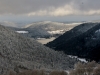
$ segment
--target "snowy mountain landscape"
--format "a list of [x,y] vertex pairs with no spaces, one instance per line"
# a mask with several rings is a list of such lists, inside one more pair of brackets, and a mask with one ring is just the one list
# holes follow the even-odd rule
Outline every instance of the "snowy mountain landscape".
[[0,0],[0,75],[100,75],[100,0]]
[[[1,39],[0,42],[2,43],[0,52],[2,61],[1,59],[0,63],[3,65],[0,67],[1,69],[1,74],[3,70],[5,73],[10,69],[14,70],[15,72],[24,70],[33,69],[44,69],[49,72],[55,69],[58,70],[64,70],[69,73],[68,70],[72,70],[73,67],[74,69],[74,65],[79,61],[84,63],[88,63],[88,61],[90,61],[94,60],[98,62],[100,61],[100,56],[99,52],[100,40],[99,36],[100,36],[100,24],[99,22],[75,23],[69,23],[69,24],[54,22],[46,21],[44,22],[38,22],[27,25],[26,26],[22,28],[12,27],[5,27],[1,25],[0,28]],[[4,61],[5,61],[5,63],[1,63]],[[45,45],[45,46],[43,45],[44,43]],[[7,65],[6,66],[6,67],[3,66]],[[4,43],[7,42],[6,44]],[[17,66],[17,71],[16,69]],[[40,44],[41,43],[43,44]],[[53,49],[50,49],[51,48]],[[29,63],[31,64],[28,64]]]
[[[0,47],[0,53],[1,57],[0,64],[2,64],[0,67],[1,68],[1,72],[0,73],[7,73],[9,69],[11,69],[15,71],[15,72],[19,71],[20,73],[22,70],[35,69],[45,69],[45,71],[49,71],[49,72],[53,70],[63,70],[67,72],[68,70],[72,70],[73,69],[75,64],[79,61],[85,63],[86,63],[90,60],[94,60],[98,62],[100,61],[99,55],[100,40],[99,35],[100,37],[100,23],[85,23],[78,25],[74,27],[68,31],[67,31],[63,34],[58,37],[53,39],[54,41],[50,40],[52,41],[46,44],[45,42],[46,46],[44,46],[44,45],[37,42],[36,39],[32,39],[32,37],[27,37],[23,34],[27,34],[30,32],[23,29],[23,30],[20,28],[11,27],[7,27],[0,25],[0,42],[2,43]],[[44,38],[42,38],[42,39],[47,40]],[[41,38],[39,39],[38,37],[38,40],[40,40]],[[31,26],[30,28],[32,28]],[[50,49],[51,47],[52,49]],[[14,30],[11,30],[12,29]],[[6,62],[3,62],[4,61]]]

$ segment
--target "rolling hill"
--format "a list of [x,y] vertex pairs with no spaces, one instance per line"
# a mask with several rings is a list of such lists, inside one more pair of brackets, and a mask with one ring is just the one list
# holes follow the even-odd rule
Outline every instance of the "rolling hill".
[[24,69],[24,70],[29,69],[42,69],[51,70],[55,69],[62,70],[67,70],[73,68],[74,65],[77,61],[77,59],[71,58],[64,54],[65,53],[55,51],[47,47],[46,47],[32,39],[22,36],[14,31],[10,29],[0,25],[0,74],[5,73],[10,69],[16,71],[16,72],[20,71]]

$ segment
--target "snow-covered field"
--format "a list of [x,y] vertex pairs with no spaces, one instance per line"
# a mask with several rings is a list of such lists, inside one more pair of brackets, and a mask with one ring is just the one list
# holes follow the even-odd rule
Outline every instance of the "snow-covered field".
[[37,39],[37,41],[43,44],[45,44],[49,42],[54,40],[56,38],[54,37],[50,37],[52,38],[44,39],[46,38],[41,38]]
[[67,31],[71,30],[73,28],[69,28],[65,30],[61,30],[49,31],[47,32],[53,35],[54,34],[62,34],[66,32]]
[[25,34],[23,33],[28,33],[28,31],[15,31],[18,33],[22,33]]
[[48,33],[53,34],[63,34],[64,32],[64,30],[57,30],[55,31],[48,31]]

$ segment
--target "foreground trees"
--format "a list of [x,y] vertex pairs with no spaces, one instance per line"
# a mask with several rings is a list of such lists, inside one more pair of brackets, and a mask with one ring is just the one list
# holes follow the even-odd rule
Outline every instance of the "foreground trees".
[[10,71],[6,74],[4,75],[100,75],[100,64],[99,64],[94,61],[86,63],[80,63],[80,62],[76,64],[75,65],[74,69],[68,72],[68,73],[64,71],[56,71],[58,70],[47,72],[44,70],[25,70],[21,72],[15,73],[17,72],[11,71]]
[[98,64],[94,61],[86,63],[80,63],[80,62],[75,65],[75,69],[71,71],[70,71],[69,75],[100,75],[100,64]]

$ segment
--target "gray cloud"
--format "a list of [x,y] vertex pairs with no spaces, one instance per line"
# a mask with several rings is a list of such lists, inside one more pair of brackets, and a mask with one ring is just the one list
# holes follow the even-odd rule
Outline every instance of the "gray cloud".
[[1,15],[6,14],[22,15],[33,16],[49,16],[47,15],[52,16],[58,16],[73,15],[100,15],[100,9],[99,4],[100,6],[100,0],[0,0],[0,13]]

